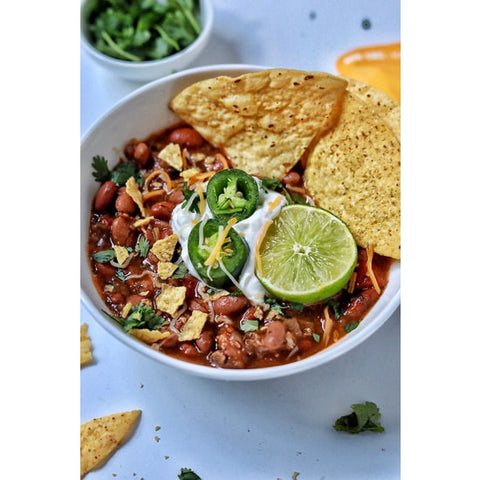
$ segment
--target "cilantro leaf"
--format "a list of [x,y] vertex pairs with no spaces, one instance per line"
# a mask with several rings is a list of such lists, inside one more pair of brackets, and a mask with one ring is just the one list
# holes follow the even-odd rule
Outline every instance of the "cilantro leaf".
[[97,155],[92,158],[92,163],[91,165],[93,169],[92,175],[93,175],[96,181],[102,183],[110,179],[111,172],[110,171],[106,159],[102,156]]
[[365,431],[370,431],[378,433],[384,432],[384,428],[380,423],[380,411],[375,403],[367,401],[363,404],[353,404],[351,407],[353,411],[351,414],[342,416],[336,420],[333,428],[338,431],[344,431],[352,434],[356,434]]
[[178,479],[181,480],[201,480],[201,478],[194,472],[189,468],[181,468],[180,474],[178,475]]
[[93,254],[92,257],[96,262],[103,263],[107,263],[116,258],[116,254],[114,250],[113,249],[109,250],[100,251]]
[[150,244],[149,242],[144,235],[140,235],[135,246],[135,252],[139,253],[139,254],[142,258],[146,257],[150,248]]
[[180,263],[177,269],[172,276],[173,279],[183,279],[186,275],[188,273],[188,269],[186,265],[184,263]]
[[[190,190],[188,187],[188,182],[184,181],[182,189],[182,192],[184,196],[184,201],[182,204],[182,208],[185,208],[192,196],[197,194],[194,190]],[[199,213],[199,208],[198,204],[199,202],[199,198],[193,200],[188,211]]]
[[143,181],[143,177],[138,171],[134,162],[125,162],[119,164],[111,174],[111,181],[112,181],[119,186],[123,186],[129,178],[133,176],[138,184],[141,184]]
[[240,325],[240,329],[244,332],[249,332],[258,330],[259,326],[259,324],[258,320],[243,320]]
[[125,319],[116,319],[122,324],[124,331],[128,332],[133,328],[146,328],[150,330],[156,330],[162,327],[166,321],[165,317],[158,315],[147,305],[140,303],[132,307],[128,315]]
[[348,333],[349,333],[358,327],[359,323],[360,322],[357,321],[350,323],[346,325],[343,327],[345,332]]

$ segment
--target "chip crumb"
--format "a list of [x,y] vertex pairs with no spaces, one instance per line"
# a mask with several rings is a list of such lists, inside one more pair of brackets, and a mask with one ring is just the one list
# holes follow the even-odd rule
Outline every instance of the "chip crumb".
[[180,147],[178,144],[170,143],[158,153],[158,158],[164,161],[174,168],[179,171],[183,171],[183,160]]
[[159,442],[160,438],[161,437],[155,436],[154,439],[157,443]]
[[170,458],[170,456],[168,455],[164,455],[164,459],[166,459],[166,460]]
[[89,364],[93,361],[92,348],[90,338],[87,331],[89,326],[85,323],[81,325],[80,338],[80,356],[81,368]]
[[161,427],[157,425],[156,427],[155,425],[155,431],[157,431],[161,429]]
[[299,474],[299,472],[295,472],[297,471],[293,472],[292,477],[291,476],[292,480],[296,480],[298,478]]

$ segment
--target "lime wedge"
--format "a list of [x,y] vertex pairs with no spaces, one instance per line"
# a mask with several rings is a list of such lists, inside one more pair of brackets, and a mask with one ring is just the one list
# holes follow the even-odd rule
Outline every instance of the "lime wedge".
[[268,228],[263,238],[259,240],[255,272],[257,277],[267,291],[281,299],[298,303],[309,304],[321,301],[339,292],[349,281],[357,262],[357,246],[353,236],[345,223],[331,213],[323,209],[307,205],[294,204],[284,207]]

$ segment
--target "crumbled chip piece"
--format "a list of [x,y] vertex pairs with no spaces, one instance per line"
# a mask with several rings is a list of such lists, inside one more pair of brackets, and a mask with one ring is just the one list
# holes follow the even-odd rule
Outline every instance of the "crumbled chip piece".
[[126,192],[133,200],[136,203],[140,210],[142,217],[146,217],[146,210],[143,204],[142,194],[134,177],[132,175],[127,181],[125,185],[126,187]]
[[160,278],[163,280],[170,278],[178,267],[179,266],[175,264],[170,262],[159,262],[157,266],[157,272]]
[[121,265],[123,265],[129,257],[129,253],[126,247],[122,246],[114,245],[113,249],[114,249],[118,263]]
[[91,350],[91,342],[87,330],[89,326],[85,323],[81,325],[80,336],[80,353],[81,367],[82,367],[91,363],[93,359],[93,356]]
[[184,325],[178,337],[178,341],[185,341],[197,339],[200,335],[202,331],[208,317],[208,314],[195,309],[192,314]]
[[152,246],[150,251],[158,258],[160,262],[169,262],[172,258],[176,245],[178,241],[178,237],[175,233],[163,239],[157,240]]
[[133,411],[119,413],[94,419],[81,425],[80,439],[81,449],[80,455],[81,469],[81,475],[82,477],[94,468],[99,466],[105,462],[118,448],[123,441],[129,436],[136,424],[142,410],[131,410]]
[[128,315],[132,307],[132,304],[129,302],[127,302],[124,306],[121,313],[122,318],[127,318]]
[[178,144],[173,143],[169,143],[167,146],[158,153],[158,158],[164,161],[174,168],[179,171],[183,171],[183,160],[180,147]]
[[152,344],[162,339],[166,338],[170,336],[170,332],[166,331],[162,332],[158,330],[140,329],[133,328],[130,331],[131,334],[138,339],[147,344]]
[[134,228],[136,228],[147,225],[151,221],[155,218],[152,216],[147,216],[147,217],[139,219],[133,223]]
[[181,174],[180,172],[180,176],[186,180],[188,180],[201,172],[200,171],[198,168],[194,167],[193,167],[186,170],[184,170]]
[[156,305],[158,310],[165,312],[173,316],[179,308],[183,303],[185,299],[186,293],[186,287],[183,286],[177,287],[166,284],[163,284],[161,293],[156,298]]

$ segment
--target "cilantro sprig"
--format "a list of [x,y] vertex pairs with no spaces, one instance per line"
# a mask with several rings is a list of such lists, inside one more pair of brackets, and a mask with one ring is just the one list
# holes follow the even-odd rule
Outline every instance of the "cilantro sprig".
[[367,401],[363,404],[355,404],[351,405],[352,413],[340,417],[336,421],[333,427],[336,431],[344,431],[353,434],[357,434],[361,432],[368,431],[379,433],[384,432],[384,428],[380,422],[380,412],[377,406],[374,402]]
[[92,174],[97,182],[103,183],[108,180],[112,181],[119,186],[123,186],[132,175],[140,186],[143,182],[144,178],[140,171],[136,167],[135,162],[123,162],[119,164],[112,170],[108,167],[109,166],[104,156],[97,155],[92,158]]
[[266,191],[268,190],[280,192],[284,194],[289,205],[294,204],[305,204],[307,203],[303,197],[297,193],[294,192],[290,193],[285,187],[280,180],[275,178],[263,177],[261,180],[261,184],[262,188]]
[[158,315],[147,305],[141,302],[131,308],[126,318],[117,317],[105,311],[103,311],[107,316],[113,319],[122,325],[124,331],[128,332],[133,328],[146,328],[150,330],[157,330],[163,326],[166,321],[165,317]]

